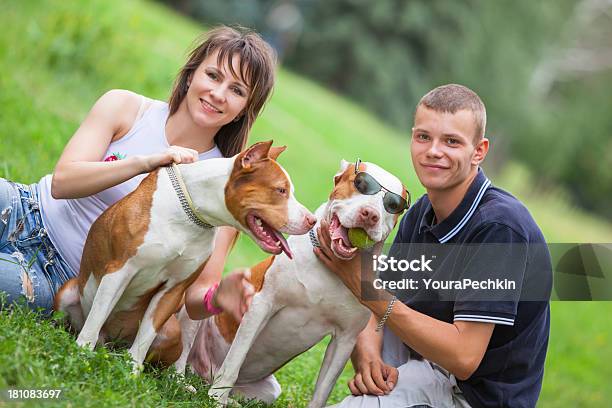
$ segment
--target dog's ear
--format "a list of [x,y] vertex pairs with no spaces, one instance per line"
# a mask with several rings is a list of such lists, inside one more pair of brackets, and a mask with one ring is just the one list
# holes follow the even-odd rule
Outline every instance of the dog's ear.
[[242,155],[241,160],[241,164],[243,168],[250,168],[252,164],[258,161],[268,158],[269,154],[273,141],[271,140],[269,141],[256,143],[247,149]]
[[282,152],[286,150],[287,146],[281,146],[277,147],[271,147],[269,153],[269,157],[274,160],[277,160],[278,157]]
[[334,185],[336,185],[339,181],[342,175],[351,164],[343,159],[342,158],[340,166],[340,170],[335,174],[334,179]]

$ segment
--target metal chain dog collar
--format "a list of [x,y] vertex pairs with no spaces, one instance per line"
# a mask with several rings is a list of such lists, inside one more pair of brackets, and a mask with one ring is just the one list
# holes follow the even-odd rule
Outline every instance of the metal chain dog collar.
[[314,231],[314,226],[309,232],[310,239],[313,246],[313,247],[320,248],[320,244],[318,240]]
[[205,221],[205,219],[196,211],[186,186],[180,174],[180,172],[176,163],[172,163],[172,165],[166,167],[170,180],[183,209],[190,220],[200,227],[207,229],[214,228],[214,226]]

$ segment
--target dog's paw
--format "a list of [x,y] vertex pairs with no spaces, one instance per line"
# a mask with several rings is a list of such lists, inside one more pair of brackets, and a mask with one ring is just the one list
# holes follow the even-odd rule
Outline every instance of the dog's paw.
[[189,392],[194,394],[197,393],[197,389],[192,385],[188,383],[186,378],[185,378],[184,374],[180,373],[176,373],[176,377],[177,381],[178,382],[182,385],[185,390]]
[[132,368],[132,375],[137,376],[143,371],[144,366],[137,362],[133,361],[131,362]]
[[219,406],[223,406],[223,407],[227,406],[229,396],[231,389],[230,387],[226,387],[214,386],[209,389],[208,394],[211,398],[215,400]]
[[95,343],[90,339],[84,338],[80,336],[79,336],[76,341],[76,342],[78,346],[86,348],[93,351]]
[[185,377],[186,371],[186,364],[183,362],[178,361],[174,363],[174,367],[177,374],[178,375],[182,377]]

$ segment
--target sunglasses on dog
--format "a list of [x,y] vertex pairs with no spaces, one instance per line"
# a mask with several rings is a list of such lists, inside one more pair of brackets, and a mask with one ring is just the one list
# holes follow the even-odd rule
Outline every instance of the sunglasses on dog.
[[385,188],[369,174],[359,170],[359,166],[362,160],[357,159],[355,166],[355,173],[354,186],[361,194],[368,195],[374,195],[382,190],[386,192],[383,197],[383,204],[386,211],[392,214],[398,214],[409,208],[410,203],[410,196],[408,192],[408,200],[397,194],[392,192]]

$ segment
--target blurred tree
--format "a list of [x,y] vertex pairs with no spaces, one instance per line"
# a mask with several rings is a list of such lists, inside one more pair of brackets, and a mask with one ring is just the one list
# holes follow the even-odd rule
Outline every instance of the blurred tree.
[[609,113],[612,107],[612,0],[564,0],[537,2],[530,1],[432,0],[232,0],[221,1],[166,0],[171,3],[189,3],[190,14],[209,23],[239,23],[256,28],[273,44],[278,44],[278,27],[284,22],[272,17],[279,6],[292,5],[292,12],[278,15],[289,27],[290,47],[282,49],[286,65],[359,102],[391,124],[407,131],[411,125],[414,107],[423,94],[437,85],[452,82],[464,84],[479,93],[487,107],[489,120],[488,135],[495,145],[486,164],[494,168],[502,166],[508,154],[526,164],[539,178],[540,188],[559,183],[567,187],[581,205],[612,218],[612,208],[606,204],[612,192],[612,117]]
[[612,109],[612,0],[583,0],[576,3],[569,17],[560,27],[558,39],[543,54],[531,77],[530,87],[534,102],[543,106],[541,115],[535,120],[534,129],[541,129],[540,137],[517,145],[517,150],[525,151],[529,149],[547,153],[543,155],[531,154],[528,162],[532,168],[554,180],[560,180],[569,188],[576,200],[581,206],[612,218],[612,208],[609,204],[609,199],[612,195]]

